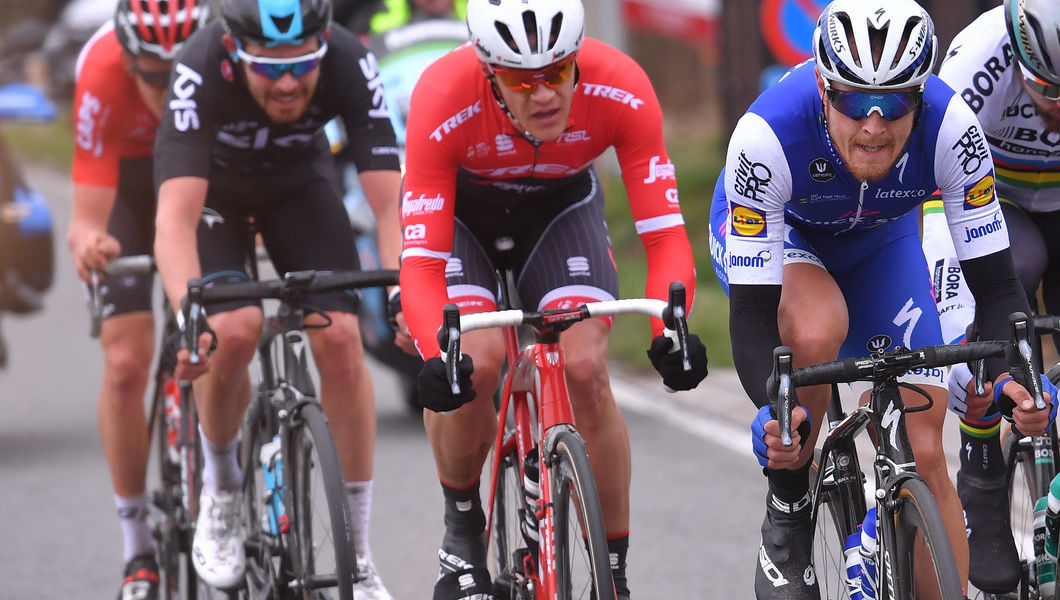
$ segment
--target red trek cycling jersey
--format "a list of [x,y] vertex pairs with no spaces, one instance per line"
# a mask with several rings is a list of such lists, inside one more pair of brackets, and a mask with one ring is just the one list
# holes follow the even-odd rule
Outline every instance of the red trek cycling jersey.
[[74,117],[76,121],[75,147],[72,171],[73,181],[77,184],[116,188],[118,184],[120,160],[128,158],[147,158],[152,156],[159,119],[148,109],[139,92],[134,77],[124,66],[122,60],[123,49],[117,39],[111,21],[94,34],[82,50],[77,63],[74,102]]
[[[562,136],[536,148],[525,140],[499,107],[473,48],[467,44],[442,57],[425,71],[412,94],[407,132],[407,166],[402,203],[403,241],[401,280],[407,324],[421,354],[427,359],[439,354],[436,336],[448,298],[444,270],[452,248],[458,170],[471,174],[472,183],[491,187],[499,201],[519,202],[519,192],[540,182],[551,185],[584,173],[607,148],[615,146],[636,228],[646,249],[648,266],[647,297],[665,299],[670,281],[681,280],[689,291],[688,306],[695,288],[694,263],[679,204],[675,173],[664,146],[661,109],[647,75],[629,56],[599,41],[586,39],[577,57],[578,72],[570,119]],[[652,322],[655,335],[662,332],[662,323]]]

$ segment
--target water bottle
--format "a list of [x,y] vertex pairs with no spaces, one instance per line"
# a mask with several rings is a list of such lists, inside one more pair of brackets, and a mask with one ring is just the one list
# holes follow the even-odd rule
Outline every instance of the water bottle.
[[179,464],[180,458],[178,443],[180,436],[180,393],[177,381],[173,378],[167,378],[163,385],[164,406],[163,417],[166,428],[167,456],[170,461],[175,464]]
[[[1046,525],[1046,515],[1049,504],[1049,496],[1042,496],[1035,504],[1033,515],[1033,541],[1036,569],[1036,576],[1039,594],[1043,598],[1053,598],[1055,593],[1056,577],[1056,551],[1055,544],[1052,545],[1052,558],[1048,554],[1048,537]],[[1052,492],[1052,485],[1050,485],[1050,495]]]
[[861,541],[861,526],[858,530],[848,536],[845,541],[844,548],[848,592],[849,600],[864,600],[864,596],[862,592],[861,575],[862,568],[860,555]]
[[1045,519],[1046,533],[1047,534],[1045,548],[1046,554],[1054,564],[1057,560],[1057,553],[1058,537],[1060,537],[1060,475],[1056,475],[1050,485]]
[[265,488],[264,492],[267,506],[268,531],[275,536],[289,531],[289,524],[283,501],[283,469],[282,464],[281,441],[279,435],[275,435],[272,440],[262,445],[259,456],[261,463]]
[[539,464],[538,450],[535,446],[526,456],[524,460],[524,471],[523,482],[524,498],[522,531],[532,555],[536,557],[539,547],[539,524],[537,516],[537,505],[540,497]]
[[861,529],[860,545],[861,573],[861,592],[864,600],[876,599],[878,587],[876,555],[877,551],[877,531],[876,508],[875,506],[868,510]]

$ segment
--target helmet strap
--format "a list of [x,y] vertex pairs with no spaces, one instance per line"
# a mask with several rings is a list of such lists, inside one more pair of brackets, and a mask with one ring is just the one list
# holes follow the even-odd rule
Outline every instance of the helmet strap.
[[[515,123],[519,123],[518,119],[511,112],[498,89],[495,77],[492,73],[486,76],[490,83],[491,91],[498,105],[505,114]],[[543,141],[535,137],[528,131],[524,131],[520,134],[536,148],[541,145]]]

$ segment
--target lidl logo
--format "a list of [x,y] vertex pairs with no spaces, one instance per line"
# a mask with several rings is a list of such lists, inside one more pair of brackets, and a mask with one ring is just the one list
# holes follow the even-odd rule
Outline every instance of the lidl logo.
[[738,205],[734,205],[732,211],[732,229],[735,234],[742,237],[765,237],[766,233],[766,221],[764,216],[759,212],[743,206]]
[[994,196],[994,177],[988,174],[973,185],[965,188],[965,196],[964,209],[970,210],[984,206],[993,200]]

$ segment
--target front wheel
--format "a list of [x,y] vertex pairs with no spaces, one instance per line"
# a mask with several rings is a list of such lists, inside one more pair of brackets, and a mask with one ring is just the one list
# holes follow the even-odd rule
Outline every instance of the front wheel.
[[290,475],[288,504],[294,541],[293,549],[297,596],[306,600],[318,600],[334,597],[344,600],[353,600],[353,574],[355,554],[345,487],[333,438],[320,406],[314,403],[306,403],[299,408],[299,415],[291,426],[284,458],[290,464],[285,473]]
[[[882,580],[878,582],[880,588],[885,588],[889,563],[895,589],[884,598],[940,598],[944,600],[962,600],[964,596],[949,539],[941,514],[933,496],[924,481],[910,477],[900,482],[891,507],[880,505],[881,516],[878,521],[883,541],[883,568],[876,570]],[[888,539],[893,540],[893,544],[887,544]]]
[[603,518],[597,488],[583,440],[577,433],[565,432],[558,436],[555,449],[548,470],[553,508],[556,600],[592,599],[597,600],[613,600],[615,595]]

